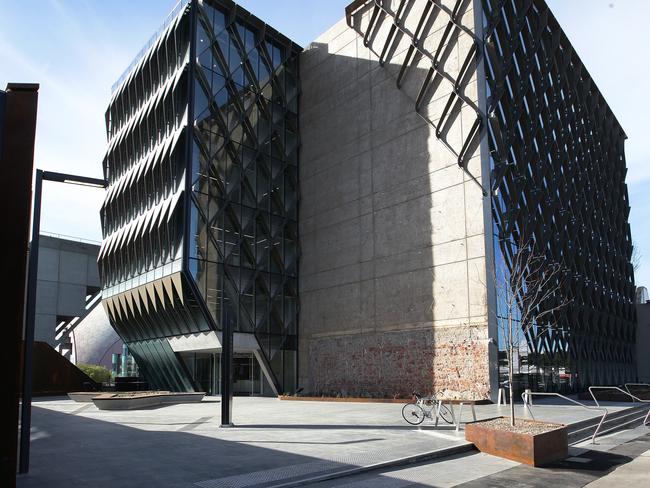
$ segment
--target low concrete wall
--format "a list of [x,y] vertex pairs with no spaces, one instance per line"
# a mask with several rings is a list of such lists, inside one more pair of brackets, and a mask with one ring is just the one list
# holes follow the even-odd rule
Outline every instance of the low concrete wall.
[[141,409],[159,406],[181,403],[192,403],[201,402],[206,393],[202,392],[185,392],[179,393],[167,392],[156,394],[152,394],[144,392],[140,395],[136,394],[127,395],[123,394],[101,394],[92,398],[92,401],[99,410],[126,410]]

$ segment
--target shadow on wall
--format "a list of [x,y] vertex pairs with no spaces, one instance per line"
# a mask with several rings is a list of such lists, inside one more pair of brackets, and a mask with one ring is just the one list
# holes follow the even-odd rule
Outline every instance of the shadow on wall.
[[[391,32],[392,16],[380,11],[372,25],[372,3],[353,16],[355,31],[341,21],[301,55],[301,94],[300,219],[301,244],[300,321],[300,386],[314,395],[405,397],[413,391],[481,398],[489,396],[483,197],[479,185],[457,165],[459,156],[476,120],[477,83],[475,62],[462,67],[474,44],[469,34],[453,28],[445,35],[449,15],[426,2],[410,0],[400,13],[408,32],[418,32],[424,54],[409,52],[410,36],[397,30]],[[480,178],[479,135],[468,149],[467,164],[469,172]],[[466,0],[458,15],[461,21],[473,26],[472,1]],[[429,71],[435,54],[441,74]],[[461,96],[452,95],[458,75]],[[407,70],[401,71],[404,59],[409,59]],[[362,43],[367,31],[369,49]],[[402,77],[401,89],[395,82]]]

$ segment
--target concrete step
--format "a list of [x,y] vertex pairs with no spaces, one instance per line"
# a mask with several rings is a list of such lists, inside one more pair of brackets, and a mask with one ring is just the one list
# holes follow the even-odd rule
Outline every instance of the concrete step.
[[[276,468],[255,472],[255,482],[251,482],[250,474],[239,475],[202,481],[195,483],[198,488],[223,488],[228,487],[265,488],[291,488],[348,477],[352,475],[383,469],[409,465],[446,458],[465,453],[477,452],[475,446],[467,442],[461,442],[450,446],[427,452],[422,452],[405,456],[380,456],[371,453],[361,454],[356,458],[336,459],[325,459],[303,464]],[[624,427],[632,423],[641,423],[649,406],[636,406],[609,413],[601,429],[601,433],[610,432]],[[600,422],[601,416],[569,425],[569,443],[574,444],[590,438]]]
[[[607,416],[600,429],[598,435],[601,435],[625,428],[633,427],[641,424],[647,413],[650,405],[638,405],[613,412],[608,412]],[[568,434],[569,445],[573,445],[591,439],[599,424],[602,416],[598,416],[584,421],[569,425]]]
[[456,445],[408,456],[389,459],[379,459],[371,454],[360,454],[356,460],[348,458],[343,462],[325,459],[313,462],[287,466],[255,472],[252,480],[251,473],[197,482],[194,485],[199,488],[293,488],[337,479],[378,470],[411,465],[476,451],[475,446],[468,442],[463,442]]

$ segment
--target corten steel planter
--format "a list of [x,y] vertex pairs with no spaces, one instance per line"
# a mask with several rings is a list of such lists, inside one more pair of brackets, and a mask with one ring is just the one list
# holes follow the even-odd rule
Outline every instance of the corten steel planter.
[[539,434],[531,434],[511,432],[487,426],[483,423],[491,419],[466,424],[465,429],[466,440],[472,443],[482,452],[537,467],[568,457],[568,448],[567,427],[561,424],[555,424],[558,428]]

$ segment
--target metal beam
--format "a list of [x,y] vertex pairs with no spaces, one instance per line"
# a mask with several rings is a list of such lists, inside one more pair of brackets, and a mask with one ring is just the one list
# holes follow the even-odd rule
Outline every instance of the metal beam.
[[41,172],[43,180],[63,183],[67,183],[101,188],[105,188],[108,186],[108,182],[103,179],[68,174],[56,172],[36,170]]

